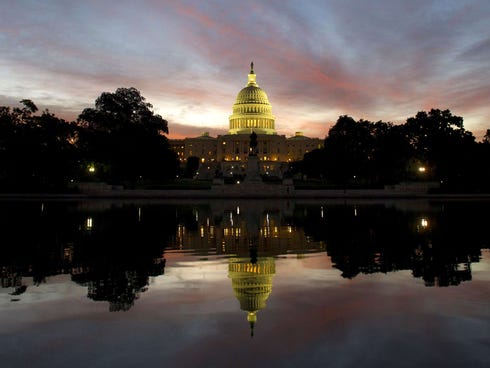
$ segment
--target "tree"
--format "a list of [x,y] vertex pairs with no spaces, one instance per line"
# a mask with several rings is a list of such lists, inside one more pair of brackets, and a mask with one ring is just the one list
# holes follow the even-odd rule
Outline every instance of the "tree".
[[21,111],[29,115],[32,114],[33,114],[39,110],[32,100],[28,99],[24,99],[19,102],[24,105],[24,107]]
[[483,143],[490,144],[490,129],[487,129],[483,139]]
[[374,139],[370,131],[370,123],[361,119],[358,123],[351,117],[345,115],[339,117],[335,125],[330,129],[324,145],[325,153],[327,158],[326,167],[326,175],[339,184],[345,185],[349,182],[355,182],[361,179],[368,179],[372,165],[371,161],[374,147]]
[[178,165],[177,156],[170,148],[168,140],[164,135],[168,133],[168,122],[159,115],[154,114],[151,104],[147,103],[136,88],[119,88],[114,93],[104,92],[95,100],[95,108],[87,108],[79,115],[78,122],[79,126],[83,128],[81,132],[81,145],[89,162],[93,162],[107,169],[98,178],[112,182],[125,183],[132,185],[143,180],[157,181],[176,176]]
[[323,178],[326,172],[326,162],[327,158],[324,149],[315,149],[311,151],[304,154],[303,160],[292,164],[293,173],[300,172],[305,175],[309,178]]
[[423,111],[417,113],[415,117],[408,118],[404,128],[406,136],[411,146],[414,158],[426,164],[433,174],[435,179],[448,183],[455,183],[461,180],[467,172],[469,161],[471,161],[471,155],[475,140],[471,132],[465,130],[463,123],[463,118],[454,115],[448,110],[431,109],[428,113]]
[[200,162],[199,158],[195,156],[191,156],[187,158],[186,164],[184,170],[184,177],[189,178],[193,178],[196,174],[199,168]]
[[372,156],[372,165],[371,180],[383,184],[395,184],[405,179],[405,169],[410,156],[410,146],[404,135],[403,129],[400,125],[396,125],[379,121],[375,123],[371,123],[371,134],[374,139],[374,146]]
[[5,190],[26,191],[39,191],[64,190],[72,177],[76,166],[75,148],[72,143],[74,130],[73,125],[57,117],[46,110],[40,115],[33,115],[38,109],[31,100],[22,100],[23,107],[11,109],[7,107],[0,107],[0,185]]

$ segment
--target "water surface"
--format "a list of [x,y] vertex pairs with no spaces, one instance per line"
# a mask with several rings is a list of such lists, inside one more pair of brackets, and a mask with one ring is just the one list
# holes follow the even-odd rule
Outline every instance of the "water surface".
[[204,366],[227,367],[265,366],[292,367],[456,366],[487,367],[490,363],[490,261],[487,201],[313,201],[307,202],[259,201],[163,202],[98,201],[0,201],[0,214],[2,241],[0,305],[0,356],[2,367],[135,366],[140,364],[187,367]]

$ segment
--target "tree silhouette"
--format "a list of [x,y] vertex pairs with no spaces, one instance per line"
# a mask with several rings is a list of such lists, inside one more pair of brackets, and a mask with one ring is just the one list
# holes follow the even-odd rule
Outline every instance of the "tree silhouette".
[[414,157],[427,165],[433,173],[436,179],[445,182],[455,182],[466,173],[467,164],[470,159],[471,148],[475,142],[475,140],[471,132],[466,131],[463,124],[463,118],[454,115],[448,110],[431,109],[428,113],[423,111],[417,113],[415,117],[408,118],[404,128],[407,137],[412,148]]
[[193,178],[196,174],[199,168],[199,158],[195,156],[191,156],[187,158],[186,164],[184,170],[184,177],[189,178]]
[[[303,173],[310,177],[323,178],[338,187],[381,187],[387,184],[395,184],[405,180],[435,180],[441,183],[441,191],[452,192],[464,191],[469,192],[490,192],[490,175],[485,168],[490,162],[490,129],[481,143],[476,143],[473,134],[464,128],[463,118],[452,114],[449,110],[432,109],[428,112],[418,112],[415,117],[408,118],[405,124],[396,125],[380,121],[375,123],[361,119],[357,121],[346,115],[340,116],[336,123],[331,127],[325,140],[324,148],[305,154],[303,161],[293,165],[294,171]],[[423,176],[418,170],[423,166],[425,170]]]
[[23,108],[16,108],[0,107],[0,185],[4,190],[27,191],[63,191],[75,174],[77,157],[75,148],[72,143],[75,133],[75,126],[57,117],[46,110],[40,115],[33,115],[38,109],[31,100],[22,100]]
[[78,124],[83,128],[81,136],[81,146],[88,161],[92,161],[106,168],[99,175],[100,179],[115,183],[125,183],[132,186],[141,181],[156,181],[175,177],[178,167],[177,155],[170,149],[168,141],[164,134],[168,133],[167,121],[152,111],[152,105],[146,102],[144,97],[134,88],[119,88],[114,93],[104,92],[95,100],[95,108],[87,108],[79,115]]
[[483,139],[483,143],[488,144],[490,144],[490,129],[487,129]]

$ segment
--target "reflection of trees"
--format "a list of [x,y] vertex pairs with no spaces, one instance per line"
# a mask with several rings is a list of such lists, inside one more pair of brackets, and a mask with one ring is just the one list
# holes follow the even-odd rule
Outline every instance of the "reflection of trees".
[[134,304],[135,300],[139,298],[140,293],[147,291],[149,276],[155,276],[163,274],[165,261],[162,260],[151,274],[147,271],[146,267],[128,270],[128,267],[110,266],[100,270],[73,275],[74,281],[88,287],[88,297],[95,301],[109,301],[109,311],[128,311]]
[[0,229],[2,236],[2,259],[3,273],[14,273],[21,278],[27,276],[33,277],[33,284],[38,285],[45,281],[46,277],[70,272],[70,262],[65,256],[71,247],[71,241],[77,226],[73,212],[73,205],[69,203],[52,202],[49,206],[42,202],[32,201],[19,202],[15,201],[2,201],[0,208]]
[[479,215],[486,203],[468,202],[449,202],[420,209],[401,209],[382,204],[352,205],[301,205],[281,206],[276,203],[247,201],[239,203],[218,202],[207,205],[169,205],[107,204],[98,208],[73,202],[3,201],[0,207],[0,230],[3,236],[0,275],[2,287],[12,288],[12,293],[22,297],[27,276],[37,285],[51,275],[71,274],[74,281],[88,287],[88,297],[99,301],[104,300],[110,302],[110,310],[127,310],[147,287],[150,277],[162,274],[164,270],[163,249],[171,237],[177,247],[202,254],[232,254],[239,257],[249,253],[250,244],[254,244],[262,257],[291,253],[298,254],[326,249],[334,264],[342,273],[343,277],[352,278],[361,273],[390,272],[400,270],[412,270],[414,277],[423,279],[426,285],[449,286],[471,279],[471,262],[478,262],[481,248],[490,243],[484,216]]
[[305,233],[311,236],[316,240],[325,240],[327,248],[327,252],[331,258],[334,265],[342,271],[342,276],[348,278],[354,277],[360,273],[388,272],[407,268],[410,257],[410,250],[407,246],[410,242],[408,228],[407,219],[394,215],[397,211],[380,206],[373,206],[361,207],[340,205],[332,207],[324,207],[322,216],[322,209],[317,207],[298,207],[293,218],[294,223],[305,227]]
[[172,207],[142,207],[131,206],[120,209],[111,209],[102,213],[96,214],[91,218],[90,228],[80,232],[77,241],[78,246],[73,258],[85,266],[80,271],[72,277],[75,282],[88,286],[88,297],[97,301],[109,301],[111,311],[121,311],[128,310],[138,298],[140,293],[146,291],[150,276],[163,275],[165,263],[163,256],[163,247],[175,230],[175,213]]
[[1,278],[2,286],[18,288],[21,284],[22,277],[32,276],[35,284],[39,284],[49,276],[65,273],[71,274],[74,281],[88,287],[88,297],[97,300],[107,300],[110,304],[110,310],[127,310],[132,306],[140,293],[146,290],[150,277],[163,274],[165,263],[163,256],[163,249],[167,241],[175,232],[175,206],[109,206],[103,209],[81,208],[67,202],[42,204],[38,202],[17,203],[12,202],[0,210],[0,218],[7,239],[12,239],[12,246],[4,248]]
[[411,269],[414,276],[423,278],[427,286],[435,285],[439,286],[458,285],[461,281],[471,280],[471,262],[479,262],[480,248],[484,243],[488,243],[488,235],[483,233],[484,225],[478,211],[469,205],[461,203],[447,203],[441,211],[435,211],[423,218],[416,212],[406,212],[380,205],[358,206],[343,205],[323,208],[323,218],[318,207],[298,207],[292,220],[305,228],[305,233],[317,240],[325,240],[327,248],[327,252],[335,266],[342,271],[342,277],[351,278],[360,273],[390,272],[398,270]]
[[418,245],[414,247],[413,260],[413,273],[415,277],[421,277],[427,286],[444,286],[457,285],[463,281],[472,280],[471,263],[479,261],[481,254],[480,249],[489,244],[489,234],[483,230],[487,228],[486,217],[482,215],[483,211],[477,207],[467,203],[454,202],[445,204],[443,210],[436,213],[432,216],[434,226],[429,226],[428,231],[421,231],[420,237],[422,238]]
[[419,246],[414,253],[413,276],[422,278],[427,286],[443,286],[458,285],[463,281],[468,281],[472,279],[471,268],[471,262],[479,262],[479,254],[464,254],[467,252],[443,252],[439,249],[434,249],[431,243]]

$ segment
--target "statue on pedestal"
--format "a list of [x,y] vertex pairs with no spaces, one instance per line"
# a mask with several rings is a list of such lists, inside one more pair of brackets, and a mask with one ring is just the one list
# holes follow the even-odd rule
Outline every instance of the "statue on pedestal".
[[255,156],[257,152],[256,153],[257,147],[257,134],[254,132],[252,132],[251,136],[250,134],[249,152],[249,156]]

